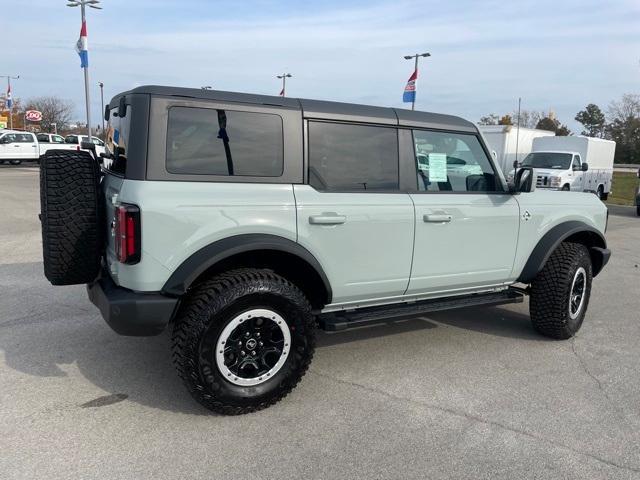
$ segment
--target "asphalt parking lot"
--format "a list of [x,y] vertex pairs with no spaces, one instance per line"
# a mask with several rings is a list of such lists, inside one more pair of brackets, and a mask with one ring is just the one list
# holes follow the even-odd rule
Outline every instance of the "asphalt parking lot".
[[42,275],[37,167],[0,167],[0,477],[4,479],[62,478],[130,478],[285,479],[316,478],[409,479],[640,478],[640,222],[632,208],[614,210],[607,235],[614,257],[594,283],[589,312],[579,336],[568,342],[549,341],[535,334],[530,327],[527,304],[439,313],[406,321],[336,334],[319,333],[319,345],[310,372],[288,398],[263,412],[239,417],[214,416],[193,402],[174,373],[170,359],[168,337],[126,338],[112,332],[89,302],[83,286],[52,287]]

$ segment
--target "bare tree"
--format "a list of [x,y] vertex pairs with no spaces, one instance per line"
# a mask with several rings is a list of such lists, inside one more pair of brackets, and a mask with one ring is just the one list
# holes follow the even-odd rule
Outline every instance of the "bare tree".
[[[532,110],[521,110],[520,115],[520,126],[524,128],[535,128],[539,121],[546,116],[545,112]],[[516,109],[511,115],[515,123],[517,123],[518,113]]]
[[640,95],[634,94],[624,94],[620,101],[614,101],[610,103],[608,110],[608,116],[611,121],[619,120],[621,121],[625,121],[630,118],[636,118],[640,117]]
[[498,125],[498,122],[500,118],[497,114],[491,114],[481,117],[478,123],[480,125]]
[[42,121],[39,123],[43,131],[50,131],[54,122],[57,126],[58,130],[63,130],[70,122],[74,113],[75,109],[73,102],[54,96],[44,96],[31,99],[27,102],[27,109],[34,109],[42,112]]

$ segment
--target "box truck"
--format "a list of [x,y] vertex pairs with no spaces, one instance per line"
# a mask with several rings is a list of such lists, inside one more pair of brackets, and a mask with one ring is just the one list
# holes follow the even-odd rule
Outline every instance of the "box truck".
[[[615,148],[615,142],[603,139],[581,136],[555,136],[553,137],[540,137],[533,140],[532,152],[523,159],[521,166],[534,167],[536,174],[536,187],[570,191],[582,191],[596,193],[601,200],[606,200],[611,189]],[[510,172],[509,179],[514,173]]]
[[520,162],[532,151],[532,143],[535,138],[553,136],[556,134],[550,131],[518,127],[513,125],[491,125],[487,126],[478,126],[497,163],[506,174],[513,170],[513,166],[516,159]]

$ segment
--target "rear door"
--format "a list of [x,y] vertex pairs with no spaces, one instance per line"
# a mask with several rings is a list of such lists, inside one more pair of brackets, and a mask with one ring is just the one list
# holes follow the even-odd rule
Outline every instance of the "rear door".
[[23,160],[36,159],[39,157],[38,145],[36,141],[35,135],[31,133],[20,133],[16,135],[16,139],[18,146],[15,150],[19,152],[19,156],[15,157]]
[[402,296],[407,288],[410,272],[413,246],[414,212],[410,196],[399,189],[399,170],[397,129],[390,126],[338,123],[326,121],[309,121],[307,125],[308,139],[308,185],[294,185],[297,213],[298,241],[316,257],[323,267],[333,289],[333,305]]
[[415,161],[417,188],[411,195],[415,208],[416,231],[411,278],[407,294],[412,295],[464,292],[487,288],[508,281],[512,271],[518,238],[519,220],[519,207],[516,199],[505,191],[497,172],[476,135],[465,133],[419,130],[402,137],[415,157],[421,158],[421,162]]

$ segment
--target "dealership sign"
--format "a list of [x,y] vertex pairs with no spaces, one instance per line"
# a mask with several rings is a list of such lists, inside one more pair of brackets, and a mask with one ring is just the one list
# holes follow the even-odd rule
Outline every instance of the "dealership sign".
[[25,116],[26,120],[34,122],[38,122],[42,120],[42,114],[40,111],[34,110],[29,110],[25,112]]

